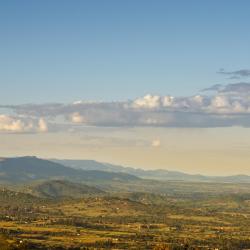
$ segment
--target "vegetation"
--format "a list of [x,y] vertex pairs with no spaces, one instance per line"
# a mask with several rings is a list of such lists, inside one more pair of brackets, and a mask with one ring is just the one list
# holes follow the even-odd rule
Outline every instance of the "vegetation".
[[[143,192],[111,193],[93,193],[87,196],[73,198],[68,196],[63,197],[60,193],[59,197],[36,197],[30,194],[2,189],[0,193],[0,249],[106,249],[217,249],[250,249],[250,195],[246,192],[230,193],[225,191],[223,195],[221,190],[228,190],[221,183],[220,192],[211,194],[205,192],[197,194],[183,190],[169,195]],[[246,190],[246,185],[235,185],[235,190]],[[64,190],[67,186],[72,187],[67,181]],[[47,186],[48,182],[43,185]],[[181,186],[185,186],[183,182]]]
[[[223,183],[201,182],[168,181],[146,180],[117,173],[87,172],[71,169],[66,171],[81,171],[87,175],[76,184],[76,177],[70,180],[55,179],[45,178],[44,182],[41,178],[47,172],[41,169],[47,162],[33,157],[22,159],[19,170],[15,171],[17,167],[13,162],[8,162],[9,166],[2,164],[0,168],[4,181],[0,190],[0,250],[25,250],[48,249],[52,250],[107,249],[150,249],[154,250],[215,249],[231,250],[240,249],[250,249],[250,183]],[[31,176],[30,172],[40,177],[31,181],[26,180],[24,186],[21,181],[15,185],[5,183],[7,179],[15,178],[19,181],[22,176]],[[59,164],[52,162],[50,176],[59,175],[65,169]]]

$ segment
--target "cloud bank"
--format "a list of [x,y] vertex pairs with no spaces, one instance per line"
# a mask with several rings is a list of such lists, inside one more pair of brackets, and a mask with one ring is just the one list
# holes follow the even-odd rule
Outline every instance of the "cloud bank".
[[168,95],[164,96],[150,94],[131,100],[123,102],[93,102],[79,101],[67,104],[57,103],[35,105],[37,104],[15,105],[4,105],[0,106],[5,113],[0,114],[0,132],[18,133],[51,132],[55,132],[59,130],[69,130],[80,129],[86,126],[114,127],[125,126],[130,127],[141,126],[164,127],[218,127],[239,126],[250,127],[250,83],[242,82],[225,85],[215,85],[209,88],[202,90],[201,94],[185,97],[176,97]]

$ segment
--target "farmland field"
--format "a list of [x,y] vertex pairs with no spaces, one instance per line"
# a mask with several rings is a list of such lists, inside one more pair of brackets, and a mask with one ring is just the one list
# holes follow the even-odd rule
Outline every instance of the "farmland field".
[[1,249],[246,249],[250,248],[250,196],[247,192],[250,186],[245,184],[214,184],[221,192],[212,191],[208,193],[206,191],[211,184],[200,184],[201,188],[198,193],[183,187],[196,187],[197,183],[189,183],[165,182],[166,186],[180,188],[174,193],[126,192],[113,193],[109,192],[98,194],[85,195],[81,198],[66,197],[54,198],[43,198],[26,193],[22,193],[5,189],[1,191],[0,215]]

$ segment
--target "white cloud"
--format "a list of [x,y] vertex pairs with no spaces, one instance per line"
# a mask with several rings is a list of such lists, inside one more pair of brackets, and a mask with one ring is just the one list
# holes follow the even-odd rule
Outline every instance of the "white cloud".
[[30,121],[29,123],[25,122],[20,119],[16,118],[14,118],[8,115],[3,114],[1,115],[0,116],[0,131],[9,132],[23,132],[31,130],[33,127],[33,125]]
[[156,95],[151,95],[149,94],[141,98],[139,98],[135,100],[134,101],[132,105],[135,108],[156,108],[160,106],[161,105],[160,101],[161,103],[161,97]]
[[7,114],[3,114],[0,122],[0,131],[14,131],[25,132],[29,131],[44,132],[48,131],[48,127],[53,130],[64,129],[69,130],[82,125],[106,127],[111,127],[128,126],[132,127],[136,126],[189,127],[241,126],[250,127],[250,91],[248,91],[250,85],[240,83],[226,86],[218,85],[206,89],[216,91],[211,95],[196,95],[184,97],[174,97],[169,95],[163,96],[149,94],[131,101],[119,102],[100,102],[78,101],[74,103],[66,104],[49,104],[35,105],[35,104],[11,106],[1,106],[5,109],[9,110],[17,117],[11,117]]
[[247,111],[245,107],[244,108],[244,104],[243,106],[239,101],[234,101],[232,104],[232,108],[235,113],[246,113]]
[[162,98],[162,103],[163,107],[171,107],[172,106],[174,101],[174,97],[172,96],[165,96],[163,97]]
[[27,133],[42,132],[46,132],[48,131],[48,127],[46,122],[42,117],[38,120],[27,117],[15,117],[8,115],[4,114],[0,114],[0,132],[13,133]]
[[223,96],[216,96],[212,99],[211,103],[212,107],[217,108],[225,108],[230,107],[230,105],[227,97]]
[[199,95],[195,95],[197,96],[192,97],[192,99],[195,103],[199,105],[203,105],[204,100],[204,96]]
[[41,132],[47,132],[48,130],[48,126],[46,122],[43,118],[40,118],[38,122],[38,131]]
[[5,114],[1,115],[0,116],[0,131],[9,132],[20,132],[24,131],[28,128],[26,124],[25,124],[19,119],[15,119],[7,115],[3,115]]
[[74,123],[84,123],[85,121],[84,117],[77,112],[76,112],[72,114],[71,117],[71,121]]

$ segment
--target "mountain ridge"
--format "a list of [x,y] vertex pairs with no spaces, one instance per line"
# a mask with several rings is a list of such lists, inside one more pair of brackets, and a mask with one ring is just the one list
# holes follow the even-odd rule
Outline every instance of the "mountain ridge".
[[77,160],[61,159],[63,160],[55,159],[51,159],[52,161],[60,163],[63,165],[78,169],[88,169],[88,170],[92,169],[105,171],[110,172],[119,172],[131,174],[143,179],[166,180],[192,181],[211,182],[237,182],[250,183],[250,176],[243,174],[224,176],[208,176],[200,174],[192,174],[184,173],[180,171],[174,171],[161,169],[151,170],[146,170],[139,168],[126,167],[112,164],[108,163],[104,163],[93,160]]
[[20,157],[12,157],[0,158],[0,182],[20,183],[24,183],[28,181],[62,179],[76,182],[107,181],[134,181],[146,179],[162,181],[178,181],[201,182],[207,182],[250,183],[250,176],[242,174],[227,176],[209,176],[197,174],[189,174],[177,171],[173,171],[161,169],[151,170],[146,170],[138,168],[126,167],[105,163],[98,162],[94,160],[77,160],[41,159],[34,156],[24,156]]
[[61,179],[66,179],[80,182],[81,181],[104,180],[110,181],[113,180],[126,181],[139,179],[139,178],[130,174],[114,172],[110,172],[98,170],[88,170],[76,169],[62,165],[62,164],[43,159],[38,158],[33,156],[25,156],[23,157],[6,158],[2,161],[0,161],[0,181],[20,183],[29,181],[38,180]]

